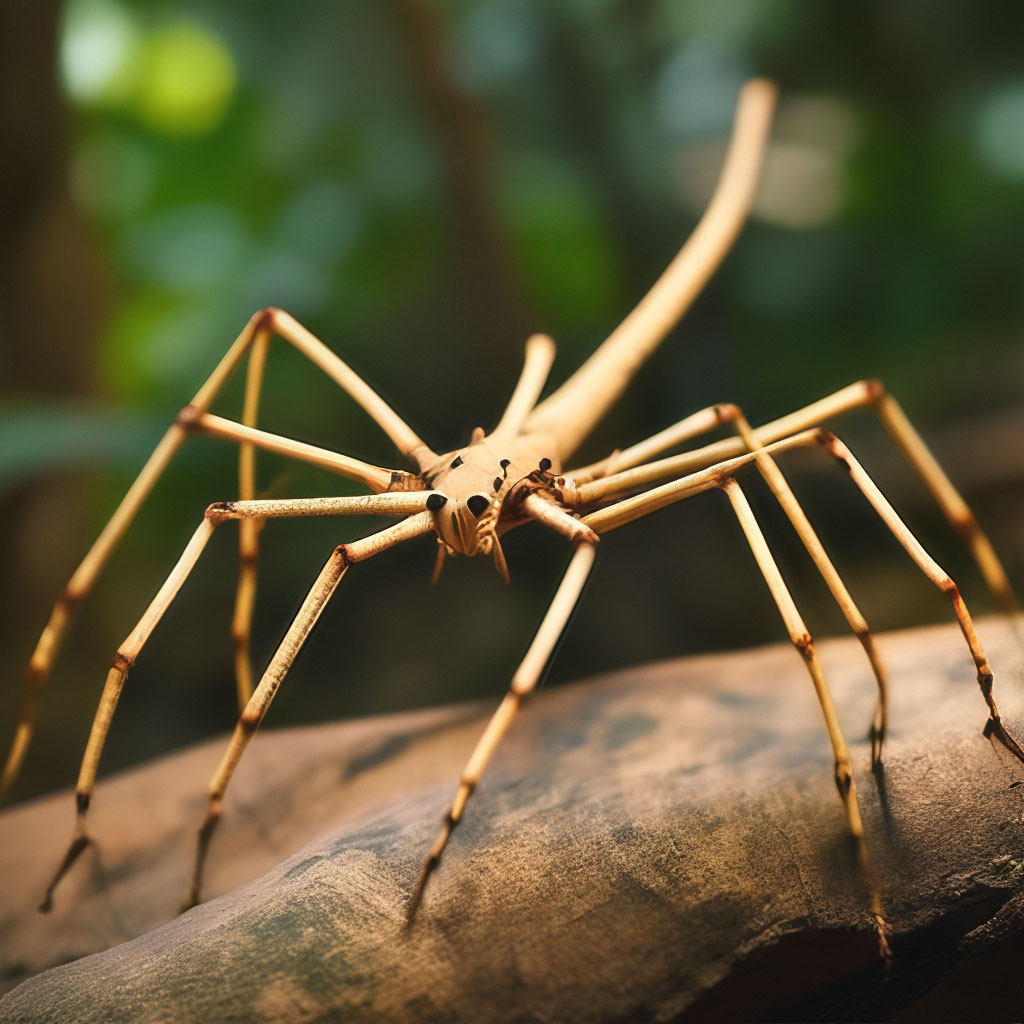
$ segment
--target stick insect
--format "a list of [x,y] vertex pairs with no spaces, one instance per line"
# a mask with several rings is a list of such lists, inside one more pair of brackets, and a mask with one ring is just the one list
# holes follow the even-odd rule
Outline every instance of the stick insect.
[[[494,430],[475,429],[467,446],[438,455],[333,351],[288,314],[272,307],[253,316],[211,375],[171,426],[63,591],[27,667],[20,717],[2,779],[5,791],[15,779],[31,739],[40,693],[73,608],[88,591],[164,469],[189,437],[200,433],[239,445],[240,498],[210,505],[185,550],[138,623],[118,649],[102,692],[77,781],[72,841],[46,892],[41,909],[50,909],[54,888],[91,841],[86,822],[100,757],[128,672],[219,525],[239,522],[240,572],[232,627],[240,717],[210,785],[183,910],[201,901],[203,867],[232,774],[327,602],[350,569],[403,542],[432,535],[436,543],[435,578],[450,556],[488,556],[507,582],[502,534],[532,521],[563,536],[573,549],[569,565],[535,636],[458,780],[455,796],[409,896],[406,915],[411,924],[446,846],[498,744],[538,682],[588,579],[600,537],[666,506],[712,490],[724,493],[815,689],[831,745],[835,783],[871,896],[872,916],[884,951],[886,923],[869,862],[850,755],[813,642],[737,479],[741,468],[755,466],[787,516],[867,655],[878,690],[870,732],[872,765],[880,764],[888,721],[888,682],[871,632],[785,479],[777,459],[794,448],[811,448],[836,461],[925,576],[949,598],[974,663],[988,714],[986,731],[1024,762],[1024,753],[1001,721],[992,692],[992,674],[966,605],[953,581],[926,552],[843,442],[822,425],[839,414],[862,407],[873,410],[972,553],[997,602],[1010,609],[1015,602],[1006,574],[976,520],[891,395],[877,382],[863,381],[755,429],[735,404],[716,404],[592,465],[569,468],[571,457],[669,331],[676,325],[730,249],[753,201],[776,97],[772,84],[756,79],[741,91],[727,156],[713,196],[696,229],[646,296],[572,377],[539,402],[555,352],[552,339],[540,334],[528,338],[521,376]],[[325,372],[375,420],[414,469],[386,468],[256,428],[268,344],[277,335]],[[261,525],[270,518],[365,515],[399,517],[394,525],[334,548],[256,686],[249,650]],[[256,448],[322,467],[367,487],[364,496],[262,500],[254,498]],[[223,384],[246,358],[248,365],[242,421],[227,420],[209,411]],[[732,436],[675,454],[667,454],[722,426]]]

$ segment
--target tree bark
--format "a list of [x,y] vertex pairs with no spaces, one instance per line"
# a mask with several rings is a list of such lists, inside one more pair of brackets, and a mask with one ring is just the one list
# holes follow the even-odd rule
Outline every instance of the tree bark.
[[[800,658],[787,646],[655,664],[542,693],[527,705],[467,810],[410,931],[403,928],[404,905],[462,766],[491,708],[478,704],[259,735],[238,771],[210,857],[208,902],[175,919],[207,780],[223,748],[223,738],[110,779],[99,786],[92,828],[99,844],[85,854],[46,917],[34,909],[70,831],[73,800],[68,792],[12,809],[1,817],[0,866],[7,891],[0,949],[9,981],[36,974],[0,1001],[3,1021],[366,1021],[1022,1019],[1022,767],[981,735],[986,713],[964,643],[952,625],[893,634],[879,641],[893,678],[892,732],[883,773],[871,775],[865,736],[874,698],[870,673],[856,640],[839,639],[818,645],[854,755],[868,842],[891,929],[892,963],[883,965],[832,774],[829,744]],[[1022,658],[1008,623],[988,619],[979,626],[996,673],[996,695],[1008,726],[1024,733]]]

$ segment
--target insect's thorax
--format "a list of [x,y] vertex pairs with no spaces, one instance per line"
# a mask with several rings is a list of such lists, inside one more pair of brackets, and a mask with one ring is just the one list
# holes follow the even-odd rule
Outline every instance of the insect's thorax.
[[442,506],[434,510],[438,535],[452,554],[473,555],[491,553],[499,531],[509,525],[505,501],[512,494],[513,502],[528,484],[531,475],[543,472],[559,473],[556,450],[549,435],[530,434],[507,438],[493,438],[476,431],[471,444],[443,455],[423,473],[424,484],[447,499]]

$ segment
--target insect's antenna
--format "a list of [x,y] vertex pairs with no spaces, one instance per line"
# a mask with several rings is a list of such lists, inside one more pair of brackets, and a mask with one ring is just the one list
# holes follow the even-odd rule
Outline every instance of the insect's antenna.
[[554,342],[548,335],[534,334],[527,339],[523,369],[512,396],[491,437],[508,437],[517,435],[539,398],[553,363],[555,352]]
[[696,228],[660,278],[629,315],[567,382],[535,408],[525,421],[528,431],[550,433],[558,445],[563,462],[574,452],[630,382],[635,373],[684,314],[725,257],[736,237],[753,201],[776,97],[776,86],[760,78],[746,84],[740,94],[733,131],[723,170],[709,204]]
[[436,584],[440,578],[447,556],[447,549],[443,541],[439,538],[437,552],[435,562],[431,576],[431,584]]
[[510,584],[510,576],[506,560],[500,542],[496,536],[494,537],[492,553],[496,568],[506,585]]

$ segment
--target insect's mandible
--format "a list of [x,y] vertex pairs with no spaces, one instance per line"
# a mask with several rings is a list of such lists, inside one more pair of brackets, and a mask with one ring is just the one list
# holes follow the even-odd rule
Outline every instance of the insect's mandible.
[[[326,345],[287,313],[271,308],[255,315],[168,431],[60,596],[27,667],[21,712],[2,778],[4,792],[12,785],[29,747],[41,690],[67,623],[174,454],[196,433],[220,438],[239,447],[241,496],[209,506],[176,565],[113,658],[77,779],[73,836],[40,907],[49,910],[56,885],[91,841],[87,820],[102,748],[130,668],[218,527],[237,520],[241,559],[233,632],[240,717],[210,787],[183,909],[200,901],[204,863],[231,777],[278,689],[328,601],[351,568],[400,543],[422,537],[436,537],[435,577],[449,556],[488,556],[507,581],[509,577],[500,538],[509,530],[531,522],[561,534],[574,549],[568,568],[531,644],[459,779],[458,789],[406,904],[411,924],[439,859],[501,738],[540,678],[587,580],[600,536],[674,503],[708,492],[724,494],[815,688],[832,748],[834,775],[848,829],[856,841],[880,948],[887,952],[884,907],[871,870],[850,755],[813,642],[737,478],[749,466],[763,477],[861,643],[878,689],[870,731],[873,766],[880,765],[888,724],[888,680],[872,634],[780,469],[778,459],[796,448],[811,448],[841,466],[850,486],[898,539],[917,568],[950,600],[972,658],[988,713],[986,731],[1024,762],[1024,753],[1003,723],[994,700],[992,672],[959,589],[916,539],[844,443],[823,425],[841,413],[861,408],[873,411],[969,548],[995,598],[1007,609],[1016,603],[1005,572],[970,510],[895,401],[877,381],[862,381],[769,423],[754,428],[735,404],[712,405],[591,465],[573,465],[573,455],[659,344],[681,318],[730,249],[753,201],[775,101],[775,88],[757,79],[743,87],[724,168],[707,209],[692,234],[645,297],[571,377],[541,401],[555,347],[543,334],[528,339],[524,370],[495,429],[478,428],[463,448],[440,454],[431,450],[384,400]],[[408,461],[403,468],[375,466],[350,456],[261,430],[256,424],[268,344],[281,337],[327,374],[370,415]],[[270,518],[369,515],[397,517],[397,523],[333,549],[258,683],[252,671],[249,648],[261,523]],[[358,497],[255,499],[255,453],[259,448],[315,465],[362,484],[369,493]],[[244,407],[239,421],[216,416],[209,409],[227,379],[243,364],[248,365]],[[694,440],[716,429],[728,436],[694,447]]]

